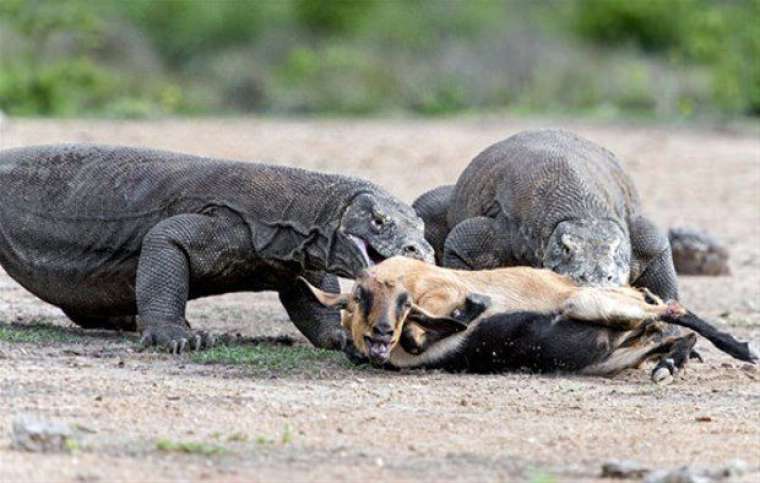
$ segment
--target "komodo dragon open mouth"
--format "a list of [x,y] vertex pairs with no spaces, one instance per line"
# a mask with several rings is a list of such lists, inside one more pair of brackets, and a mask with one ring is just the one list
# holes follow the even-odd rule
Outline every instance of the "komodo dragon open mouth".
[[388,257],[384,256],[374,249],[371,244],[360,238],[354,235],[349,234],[348,237],[355,245],[362,256],[367,266],[370,267],[383,261]]

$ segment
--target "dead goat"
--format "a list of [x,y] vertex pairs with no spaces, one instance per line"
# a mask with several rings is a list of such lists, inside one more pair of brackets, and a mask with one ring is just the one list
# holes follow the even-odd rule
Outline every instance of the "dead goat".
[[680,335],[673,325],[685,326],[706,337],[720,349],[739,359],[753,362],[758,358],[747,345],[720,331],[674,302],[665,303],[648,292],[628,287],[614,288],[579,287],[567,278],[548,270],[520,267],[481,271],[463,271],[447,269],[397,256],[371,268],[359,276],[352,293],[331,294],[310,286],[313,293],[324,305],[343,308],[342,321],[357,348],[374,364],[402,368],[439,368],[456,371],[495,372],[525,368],[539,372],[558,370],[598,375],[610,375],[652,359],[659,361],[651,375],[656,382],[670,377],[687,363],[696,342],[696,334]]

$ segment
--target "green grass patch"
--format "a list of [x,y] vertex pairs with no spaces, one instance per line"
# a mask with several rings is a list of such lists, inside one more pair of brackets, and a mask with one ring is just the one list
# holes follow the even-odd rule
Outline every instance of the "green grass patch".
[[209,456],[225,453],[226,449],[220,446],[201,442],[179,442],[166,439],[161,439],[156,443],[156,447],[159,451],[166,452],[172,452],[190,454]]
[[219,345],[208,350],[192,354],[191,358],[193,362],[203,364],[216,364],[243,365],[257,369],[263,369],[277,371],[291,371],[307,369],[317,369],[328,366],[339,366],[350,367],[350,364],[342,353],[307,347],[296,346],[288,347],[268,344],[246,345],[231,344],[229,345]]
[[294,433],[292,427],[287,423],[283,428],[282,434],[279,438],[275,438],[262,435],[257,436],[254,440],[257,445],[264,446],[271,446],[279,443],[280,445],[284,446],[288,445],[292,443],[294,438]]
[[26,343],[43,345],[48,344],[77,343],[84,343],[92,339],[107,339],[111,341],[127,343],[133,340],[133,337],[116,331],[96,330],[89,331],[74,327],[64,327],[38,321],[28,323],[6,323],[0,322],[0,342],[15,343]]
[[41,323],[25,324],[12,324],[0,323],[0,341],[12,343],[34,343],[38,344],[59,343],[67,343],[79,341],[81,337],[74,333],[69,329]]
[[240,432],[236,432],[227,437],[227,441],[232,442],[242,442],[240,443],[246,442],[250,439],[249,438],[245,433]]

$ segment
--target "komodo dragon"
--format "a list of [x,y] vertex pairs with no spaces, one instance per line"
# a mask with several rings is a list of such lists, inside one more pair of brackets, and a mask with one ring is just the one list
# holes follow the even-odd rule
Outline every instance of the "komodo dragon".
[[302,284],[294,283],[300,274],[327,290],[340,291],[336,276],[352,277],[375,262],[398,254],[433,261],[433,250],[423,237],[423,224],[412,209],[372,183],[355,178],[317,173],[295,168],[228,161],[147,149],[93,145],[52,145],[0,150],[0,264],[15,280],[38,297],[61,308],[70,319],[84,328],[142,329],[142,344],[164,346],[175,352],[207,346],[206,333],[191,331],[184,315],[187,300],[226,292],[276,290],[292,321],[314,346],[336,349],[345,348],[346,341],[337,311],[330,311],[312,301]]
[[569,276],[581,285],[616,286],[627,284],[647,288],[666,300],[678,298],[677,282],[668,237],[641,213],[639,196],[632,182],[611,152],[574,134],[560,130],[538,130],[522,132],[491,146],[479,154],[462,173],[456,184],[437,188],[420,196],[412,205],[425,222],[426,238],[433,245],[440,263],[449,268],[483,269],[517,265],[549,268]]

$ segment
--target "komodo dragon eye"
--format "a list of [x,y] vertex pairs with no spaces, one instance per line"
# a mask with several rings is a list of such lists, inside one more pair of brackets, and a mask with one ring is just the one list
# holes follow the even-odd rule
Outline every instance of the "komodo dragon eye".
[[560,239],[562,246],[562,250],[563,254],[568,256],[572,253],[578,248],[578,244],[576,240],[574,240],[571,236],[567,234],[563,234]]
[[377,216],[376,216],[371,220],[371,224],[374,229],[379,229],[383,227],[385,223],[385,222],[384,218]]

